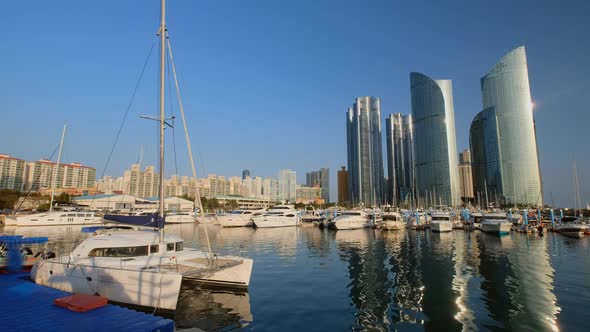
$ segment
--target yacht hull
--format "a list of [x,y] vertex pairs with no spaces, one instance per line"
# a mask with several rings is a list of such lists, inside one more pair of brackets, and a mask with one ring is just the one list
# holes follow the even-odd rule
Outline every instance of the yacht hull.
[[431,231],[436,232],[451,232],[452,230],[453,224],[450,222],[431,222]]
[[90,225],[103,224],[104,220],[99,217],[89,217],[85,218],[71,217],[42,218],[22,217],[16,217],[16,226],[22,227],[45,226],[53,226],[76,225]]
[[399,230],[403,230],[406,226],[407,225],[403,222],[387,221],[385,221],[384,223],[383,221],[382,228],[384,230],[395,230],[393,231]]
[[491,223],[483,222],[481,225],[481,230],[484,232],[494,234],[507,234],[511,231],[512,224],[508,222],[495,223]]
[[255,227],[260,228],[266,228],[287,227],[298,226],[298,221],[296,217],[263,217],[254,219],[253,223],[254,223]]
[[219,224],[223,227],[246,227],[254,225],[251,219],[251,218],[228,217],[226,216],[219,216],[218,219]]
[[96,294],[106,297],[109,301],[170,310],[175,310],[182,280],[182,274],[166,272],[132,270],[107,267],[98,267],[86,265],[62,263],[57,259],[39,261],[32,267],[31,278],[37,284],[61,290],[66,292],[88,294]]

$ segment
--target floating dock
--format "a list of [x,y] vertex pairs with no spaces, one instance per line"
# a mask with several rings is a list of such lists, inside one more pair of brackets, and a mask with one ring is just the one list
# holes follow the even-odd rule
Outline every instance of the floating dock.
[[0,325],[2,331],[106,331],[110,332],[121,331],[136,331],[171,332],[175,330],[174,321],[145,313],[136,311],[110,304],[103,307],[82,313],[72,311],[60,307],[54,304],[55,299],[70,295],[70,293],[38,285],[28,280],[29,273],[16,273],[12,274],[0,274]]

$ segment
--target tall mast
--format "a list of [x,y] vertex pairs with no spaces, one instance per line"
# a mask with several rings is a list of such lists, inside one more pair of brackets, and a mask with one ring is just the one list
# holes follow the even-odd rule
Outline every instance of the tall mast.
[[58,174],[63,148],[64,139],[66,131],[67,125],[68,124],[64,124],[61,139],[57,162],[53,173],[52,188],[50,204],[49,212],[51,212],[53,208],[53,203],[55,194],[55,190],[57,185],[57,180]]
[[[160,116],[159,123],[160,127],[159,130],[160,142],[159,179],[159,218],[164,218],[165,203],[164,201],[165,197],[164,172],[164,145],[165,115],[165,55],[166,44],[165,41],[166,36],[165,13],[165,0],[161,0],[161,23],[159,32],[160,34]],[[160,241],[163,241],[163,227],[160,230]]]

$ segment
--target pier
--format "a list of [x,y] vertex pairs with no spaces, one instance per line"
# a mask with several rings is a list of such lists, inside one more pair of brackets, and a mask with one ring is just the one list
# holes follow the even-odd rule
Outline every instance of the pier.
[[38,285],[28,280],[29,273],[16,273],[12,274],[0,274],[0,320],[3,331],[131,331],[170,332],[175,330],[175,323],[171,320],[110,304],[93,310],[81,313],[62,308],[54,304],[55,299],[70,295],[69,293]]

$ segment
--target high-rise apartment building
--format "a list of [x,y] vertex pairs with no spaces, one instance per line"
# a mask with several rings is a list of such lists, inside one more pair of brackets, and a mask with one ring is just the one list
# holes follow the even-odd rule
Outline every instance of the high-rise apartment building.
[[343,205],[347,204],[349,200],[348,197],[348,172],[345,167],[346,166],[342,166],[340,171],[339,169],[337,173],[338,185],[338,203],[339,205]]
[[25,168],[26,164],[25,160],[10,157],[9,155],[4,154],[0,154],[0,190],[12,190],[19,191],[23,190],[23,188],[25,181]]
[[329,168],[322,168],[319,170],[306,173],[306,187],[321,187],[321,197],[327,204],[329,201]]
[[[96,171],[93,167],[84,166],[78,163],[71,163],[69,164],[60,164],[58,170],[57,175],[56,188],[69,188],[73,189],[80,188],[89,188],[93,187],[96,177]],[[25,190],[38,191],[44,188],[51,188],[53,183],[53,177],[55,168],[57,164],[49,160],[40,160],[27,163],[25,173]]]
[[454,109],[451,80],[434,80],[422,73],[410,73],[414,144],[414,158],[416,189],[418,197],[424,202],[455,206],[460,205],[459,181],[455,129]]
[[368,97],[357,97],[353,106],[347,110],[347,142],[349,203],[355,205],[361,203],[367,206],[377,206],[383,204],[385,195],[383,168],[381,116],[380,101],[378,97]]
[[459,154],[459,176],[460,196],[462,201],[466,204],[473,201],[474,197],[473,185],[473,181],[471,161],[471,154],[469,149],[466,149]]
[[414,185],[413,172],[413,151],[412,120],[411,115],[402,116],[401,112],[389,115],[386,119],[386,143],[388,176],[387,187],[387,202],[394,205],[408,203],[412,198],[411,196]]
[[290,202],[292,203],[296,201],[296,172],[291,170],[280,170],[278,174],[277,183],[277,200],[282,201]]
[[488,74],[481,78],[481,86],[483,110],[473,119],[470,130],[470,143],[474,181],[474,192],[480,197],[486,195],[491,199],[502,204],[523,204],[537,206],[542,206],[543,202],[534,119],[533,115],[525,47],[521,46],[509,52],[496,64]]

